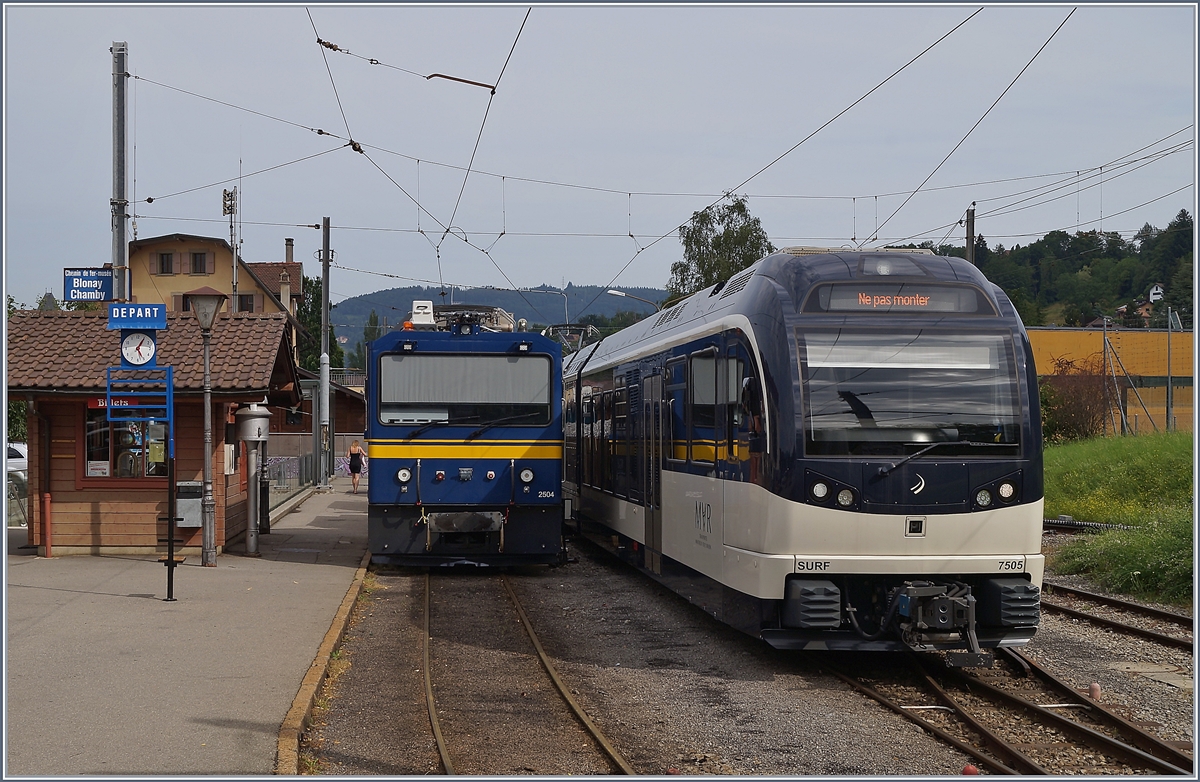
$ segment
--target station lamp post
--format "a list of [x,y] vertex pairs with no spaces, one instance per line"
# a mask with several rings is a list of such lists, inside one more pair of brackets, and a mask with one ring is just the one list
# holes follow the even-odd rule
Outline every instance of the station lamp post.
[[659,305],[646,299],[621,291],[613,289],[609,289],[605,293],[616,296],[632,298],[639,301],[646,303],[655,308],[656,312],[661,310]]
[[217,313],[228,296],[210,287],[204,287],[184,294],[184,298],[195,315],[201,330],[203,345],[203,379],[204,409],[203,414],[204,436],[203,486],[202,503],[202,541],[201,566],[216,567],[215,522],[215,501],[213,495],[212,462],[213,447],[210,362],[210,347],[211,333]]

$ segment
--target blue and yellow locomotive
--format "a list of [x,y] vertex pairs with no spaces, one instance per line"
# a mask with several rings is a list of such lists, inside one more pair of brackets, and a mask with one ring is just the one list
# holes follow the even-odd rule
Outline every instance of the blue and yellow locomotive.
[[440,328],[428,301],[414,304],[414,321],[371,342],[368,367],[366,435],[370,465],[368,528],[372,563],[415,566],[553,564],[562,560],[563,548],[561,377],[561,347],[541,334],[496,329],[497,323],[471,307],[441,312]]

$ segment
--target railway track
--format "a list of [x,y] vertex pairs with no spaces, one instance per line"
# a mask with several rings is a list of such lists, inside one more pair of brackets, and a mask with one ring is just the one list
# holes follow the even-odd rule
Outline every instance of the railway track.
[[1185,752],[1147,732],[1048,673],[1018,652],[1003,649],[997,656],[997,667],[973,673],[939,666],[935,658],[926,655],[890,656],[885,659],[855,658],[855,674],[831,665],[828,669],[848,684],[971,756],[981,768],[996,774],[1045,775],[1070,774],[1107,775],[1123,774],[1192,775],[1193,759]]
[[1193,617],[1136,604],[1116,598],[1045,581],[1041,602],[1043,609],[1063,614],[1126,634],[1150,640],[1163,645],[1194,652]]
[[[429,720],[444,773],[561,773],[571,765],[546,765],[547,757],[530,757],[517,768],[490,765],[497,752],[493,743],[498,736],[513,741],[525,741],[529,735],[562,736],[555,745],[560,752],[580,755],[575,734],[582,730],[590,739],[594,752],[602,756],[609,766],[608,773],[635,774],[634,769],[578,704],[548,658],[515,592],[504,575],[486,577],[487,582],[500,582],[512,610],[507,618],[498,610],[493,612],[498,623],[519,621],[547,679],[561,702],[558,708],[546,703],[545,693],[525,675],[511,680],[522,688],[521,692],[503,692],[506,676],[502,675],[509,661],[494,658],[490,642],[497,636],[497,628],[476,626],[469,637],[463,635],[465,622],[455,608],[462,605],[461,597],[479,599],[478,589],[456,590],[440,602],[450,634],[435,635],[432,628],[438,613],[434,608],[430,575],[425,573],[423,649],[424,690]],[[436,640],[457,650],[442,661],[431,648]],[[517,705],[515,710],[496,709],[492,706],[507,701]],[[480,679],[495,679],[480,689]],[[463,690],[475,690],[473,696],[463,697]],[[563,725],[564,720],[574,719],[574,726]],[[478,586],[479,578],[471,578],[472,586]],[[470,648],[470,654],[463,656],[464,646]],[[445,673],[435,673],[434,663]],[[443,731],[443,722],[452,725]],[[544,724],[529,724],[531,719]],[[513,723],[520,719],[519,730]]]

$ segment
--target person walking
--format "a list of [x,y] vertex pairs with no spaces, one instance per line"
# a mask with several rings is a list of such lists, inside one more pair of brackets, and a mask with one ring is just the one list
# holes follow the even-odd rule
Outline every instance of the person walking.
[[353,493],[357,494],[362,469],[367,458],[365,453],[361,448],[358,440],[354,440],[351,445],[347,455],[349,459],[349,469],[352,479]]

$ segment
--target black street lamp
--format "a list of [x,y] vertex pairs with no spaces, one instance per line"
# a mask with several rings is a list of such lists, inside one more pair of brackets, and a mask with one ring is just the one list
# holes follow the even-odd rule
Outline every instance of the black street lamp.
[[215,501],[213,496],[212,463],[213,446],[211,397],[210,352],[211,331],[217,314],[228,295],[209,287],[204,287],[184,294],[184,299],[194,313],[201,329],[203,343],[204,447],[202,513],[202,541],[201,564],[207,567],[216,567],[215,523]]

